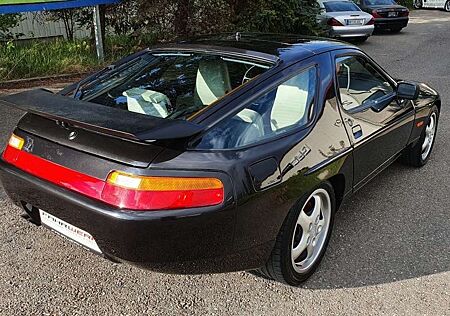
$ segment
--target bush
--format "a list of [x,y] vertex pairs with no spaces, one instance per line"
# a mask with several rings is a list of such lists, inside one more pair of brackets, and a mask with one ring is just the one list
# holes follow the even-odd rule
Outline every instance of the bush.
[[407,7],[410,9],[413,9],[413,0],[396,0],[396,2],[400,5]]
[[238,26],[242,26],[245,30],[250,31],[278,33],[292,33],[308,35],[320,35],[321,29],[317,24],[317,16],[320,12],[317,1],[295,0],[276,0],[270,1],[260,0],[252,3],[239,18]]
[[14,34],[10,32],[10,28],[17,26],[21,19],[21,15],[19,14],[0,14],[0,41],[3,41],[8,40],[21,35],[22,34]]

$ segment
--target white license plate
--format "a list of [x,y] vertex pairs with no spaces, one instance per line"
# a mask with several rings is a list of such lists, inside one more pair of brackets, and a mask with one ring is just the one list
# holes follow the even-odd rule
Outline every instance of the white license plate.
[[40,213],[41,223],[61,235],[89,249],[98,253],[102,253],[97,244],[95,240],[89,233],[58,218],[42,210],[39,210]]
[[398,13],[396,12],[388,12],[388,17],[397,17],[398,15]]
[[362,25],[364,24],[364,20],[362,19],[353,19],[351,20],[347,20],[347,25]]

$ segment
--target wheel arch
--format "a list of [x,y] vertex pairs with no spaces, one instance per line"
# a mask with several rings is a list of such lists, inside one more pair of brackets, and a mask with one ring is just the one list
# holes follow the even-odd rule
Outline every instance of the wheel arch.
[[328,180],[331,184],[334,190],[336,202],[336,209],[340,209],[339,208],[343,201],[345,192],[346,184],[346,182],[345,175],[340,173],[329,178]]
[[[439,111],[440,113],[441,111],[441,107],[442,103],[441,99],[437,99],[434,103],[434,105],[436,105]],[[449,1],[450,1],[450,0],[447,0]]]

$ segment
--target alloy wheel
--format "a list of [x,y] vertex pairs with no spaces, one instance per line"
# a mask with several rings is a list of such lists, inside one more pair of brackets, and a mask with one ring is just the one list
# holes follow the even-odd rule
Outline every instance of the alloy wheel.
[[292,240],[291,253],[292,264],[295,271],[299,273],[305,273],[312,267],[319,257],[327,238],[331,220],[331,200],[328,192],[323,189],[318,189],[312,193],[303,207],[298,217]]
[[436,131],[437,125],[437,117],[436,113],[433,113],[430,117],[427,125],[425,131],[425,137],[424,141],[422,145],[422,160],[426,160],[430,154],[435,138]]

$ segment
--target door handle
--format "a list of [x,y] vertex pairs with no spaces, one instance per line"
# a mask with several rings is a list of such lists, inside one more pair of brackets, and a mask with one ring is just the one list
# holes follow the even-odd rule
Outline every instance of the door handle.
[[360,138],[363,136],[363,133],[361,125],[358,124],[358,125],[353,126],[352,128],[352,132],[355,139],[359,139]]

